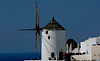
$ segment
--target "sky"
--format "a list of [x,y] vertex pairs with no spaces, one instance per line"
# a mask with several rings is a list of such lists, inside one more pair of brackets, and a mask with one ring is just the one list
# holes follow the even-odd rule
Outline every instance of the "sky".
[[[83,41],[89,38],[90,37],[96,37],[100,36],[100,0],[39,0],[38,8],[40,9],[40,23],[41,27],[44,27],[52,18],[54,16],[56,21],[60,23],[66,30],[66,40],[70,39],[70,38],[74,39],[78,43]],[[34,21],[34,19],[33,21],[35,15],[34,14],[35,4],[34,0],[0,0],[0,53],[14,53],[35,52],[34,43],[35,45],[35,38],[34,31],[26,32],[22,32],[18,31],[19,29],[28,28],[34,28],[34,24],[33,26]]]

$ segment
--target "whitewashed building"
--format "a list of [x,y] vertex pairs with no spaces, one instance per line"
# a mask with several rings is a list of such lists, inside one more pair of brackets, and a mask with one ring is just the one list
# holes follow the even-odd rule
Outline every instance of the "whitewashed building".
[[86,61],[90,60],[88,61],[100,61],[100,37],[95,37],[91,38],[88,38],[88,40],[86,40],[83,42],[81,42],[81,47],[80,52],[83,53],[87,53],[85,54],[79,55],[75,55],[71,56],[76,60],[83,61],[85,60]]
[[86,61],[100,61],[100,45],[95,45],[90,47],[90,51],[89,54],[79,55],[75,55],[71,56],[76,60],[83,61],[85,60]]
[[41,54],[42,60],[48,61],[51,60],[56,60],[61,59],[64,57],[61,58],[60,55],[64,53],[62,52],[66,52],[66,37],[65,32],[66,32],[64,28],[57,22],[55,20],[53,16],[53,19],[43,28],[42,33],[42,46],[41,44],[42,48],[41,52],[42,51],[41,53],[43,54]]
[[43,26],[41,38],[42,39],[41,42],[41,60],[23,60],[26,61],[64,61],[63,56],[62,56],[66,51],[66,30],[56,21],[55,20],[53,16],[53,18],[44,28]]
[[83,42],[79,43],[81,44],[81,48],[80,51],[82,53],[86,52],[84,53],[89,54],[91,46],[94,45],[100,44],[100,37],[92,37],[94,38],[89,38]]

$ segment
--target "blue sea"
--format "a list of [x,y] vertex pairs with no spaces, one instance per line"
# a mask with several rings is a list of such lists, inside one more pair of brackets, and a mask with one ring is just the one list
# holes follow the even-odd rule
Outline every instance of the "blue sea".
[[26,59],[30,60],[33,59],[37,58],[41,59],[40,56],[41,56],[40,53],[35,54],[37,53],[0,53],[0,61],[24,61]]

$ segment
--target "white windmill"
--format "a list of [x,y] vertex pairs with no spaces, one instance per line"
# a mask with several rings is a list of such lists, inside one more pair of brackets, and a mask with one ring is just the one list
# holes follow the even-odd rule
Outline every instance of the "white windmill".
[[[35,42],[36,46],[37,49],[37,43],[38,41],[39,49],[41,52],[41,60],[44,61],[48,61],[51,60],[49,61],[53,60],[51,61],[56,60],[63,60],[63,51],[65,54],[66,50],[66,34],[65,36],[66,31],[54,18],[53,16],[53,18],[45,27],[41,28],[40,29],[39,20],[39,14],[40,10],[39,13],[37,8],[38,4],[37,1],[36,4],[36,9],[35,24],[35,28],[33,29],[20,29],[20,31],[31,31],[35,30],[36,32],[36,41],[35,39],[36,43]],[[40,35],[40,30],[42,33],[41,37]],[[41,45],[40,42],[40,37],[42,38],[41,41]],[[41,51],[40,48],[40,44],[41,46]],[[29,61],[31,60],[27,60],[25,61]],[[38,40],[37,38],[38,35]]]
[[[65,29],[56,21],[55,20],[53,16],[53,18],[42,30],[42,51],[41,49],[42,53],[41,57],[42,55],[42,60],[57,60],[62,58],[58,57],[61,55],[60,51],[62,50],[64,53],[66,49],[65,50],[66,46],[66,42]],[[63,53],[62,52],[62,54],[63,54]],[[52,56],[54,57],[51,57]]]

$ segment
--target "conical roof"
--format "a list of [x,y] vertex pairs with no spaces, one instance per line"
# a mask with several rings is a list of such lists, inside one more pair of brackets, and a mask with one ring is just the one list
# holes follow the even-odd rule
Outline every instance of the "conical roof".
[[42,29],[53,30],[65,30],[54,18],[53,16],[53,19]]

